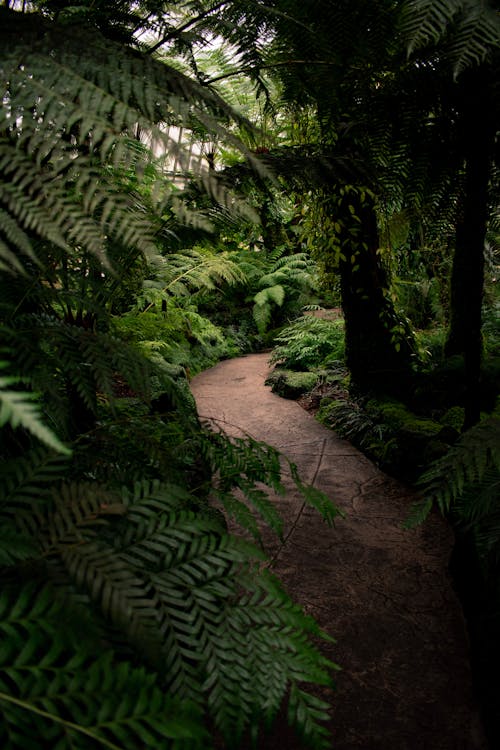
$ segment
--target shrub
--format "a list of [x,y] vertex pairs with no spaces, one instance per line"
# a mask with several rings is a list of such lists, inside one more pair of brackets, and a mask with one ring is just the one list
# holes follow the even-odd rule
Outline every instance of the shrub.
[[301,371],[321,367],[328,367],[329,364],[344,358],[344,324],[342,319],[330,320],[318,318],[308,315],[304,315],[281,331],[275,338],[276,345],[270,359],[270,363],[278,363],[282,368]]

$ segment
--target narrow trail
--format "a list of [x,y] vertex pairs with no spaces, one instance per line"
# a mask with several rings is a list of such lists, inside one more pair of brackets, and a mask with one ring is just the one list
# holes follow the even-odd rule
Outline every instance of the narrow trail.
[[[290,482],[286,496],[275,498],[285,520],[285,545],[268,533],[264,539],[274,572],[292,596],[337,642],[321,647],[324,654],[343,667],[336,677],[336,693],[323,696],[332,702],[332,749],[337,750],[480,750],[486,748],[472,692],[467,639],[462,614],[446,569],[452,545],[451,532],[437,515],[418,529],[407,531],[402,528],[413,498],[412,491],[379,471],[364,455],[321,425],[295,403],[276,396],[263,384],[269,370],[265,353],[222,362],[194,378],[191,385],[201,419],[213,421],[231,435],[246,433],[275,447],[297,464],[302,478],[326,492],[347,515],[331,529],[307,506]],[[258,750],[296,750],[303,747],[280,727]]]

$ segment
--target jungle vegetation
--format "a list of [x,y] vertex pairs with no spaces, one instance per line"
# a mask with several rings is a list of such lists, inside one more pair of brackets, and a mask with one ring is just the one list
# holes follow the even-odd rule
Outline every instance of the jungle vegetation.
[[[500,622],[500,341],[498,156],[498,74],[500,31],[498,3],[475,0],[256,0],[25,2],[6,0],[0,5],[2,106],[0,110],[0,455],[0,639],[0,738],[5,748],[234,748],[265,731],[286,703],[288,720],[313,748],[328,748],[328,706],[314,697],[314,684],[331,685],[336,665],[324,659],[317,644],[325,636],[262,567],[258,520],[281,534],[281,523],[261,484],[282,492],[279,453],[251,440],[233,440],[200,424],[189,389],[189,377],[223,358],[277,344],[271,359],[287,372],[306,373],[307,390],[331,388],[319,416],[365,449],[379,464],[420,484],[424,500],[408,522],[422,522],[435,504],[454,523],[487,635],[477,660],[500,665],[494,634]],[[333,502],[305,484],[290,467],[306,500],[331,523],[337,512]],[[252,545],[227,533],[226,517],[235,518],[255,540]],[[343,311],[332,320],[307,315],[327,306]]]

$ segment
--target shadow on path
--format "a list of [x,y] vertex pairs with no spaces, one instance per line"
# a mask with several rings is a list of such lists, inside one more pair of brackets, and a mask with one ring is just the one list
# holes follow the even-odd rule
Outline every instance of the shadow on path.
[[[483,750],[485,746],[472,692],[467,640],[462,613],[446,569],[453,542],[450,530],[438,516],[431,517],[425,525],[409,532],[402,527],[413,499],[412,491],[380,472],[364,455],[321,425],[295,403],[276,396],[263,384],[269,370],[265,353],[222,362],[194,378],[191,385],[202,420],[211,419],[231,435],[249,434],[274,446],[296,463],[303,479],[324,491],[347,515],[332,529],[313,511],[305,506],[292,484],[285,497],[275,497],[285,521],[285,545],[270,535],[265,536],[266,549],[272,561],[272,568],[292,596],[338,642],[321,647],[324,653],[343,668],[336,678],[336,693],[323,697],[332,702],[332,748],[340,750]],[[260,744],[258,750],[298,750],[300,743],[280,733]]]

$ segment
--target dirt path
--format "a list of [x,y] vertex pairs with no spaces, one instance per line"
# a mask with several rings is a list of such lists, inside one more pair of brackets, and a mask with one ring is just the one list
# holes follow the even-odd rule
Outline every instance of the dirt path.
[[[271,537],[265,539],[275,573],[291,594],[338,642],[322,648],[327,656],[342,666],[333,700],[331,728],[335,750],[481,750],[485,747],[472,695],[467,642],[461,611],[446,570],[453,538],[438,516],[414,531],[401,529],[413,497],[410,490],[383,474],[357,450],[318,423],[294,402],[282,400],[263,385],[268,370],[266,353],[223,362],[193,379],[192,388],[201,418],[215,419],[230,435],[245,432],[278,448],[297,464],[303,478],[326,492],[347,514],[332,530],[314,512],[304,507],[301,499],[291,487],[285,498],[276,498],[286,519],[286,545]],[[280,733],[259,746],[259,750],[296,750],[301,745]]]

